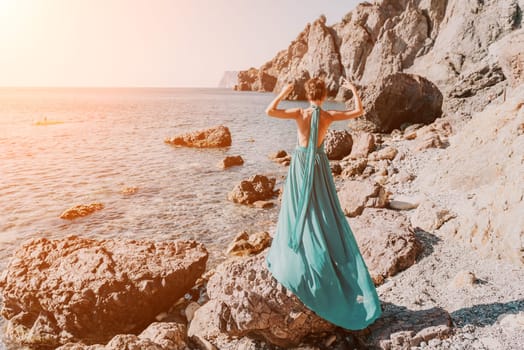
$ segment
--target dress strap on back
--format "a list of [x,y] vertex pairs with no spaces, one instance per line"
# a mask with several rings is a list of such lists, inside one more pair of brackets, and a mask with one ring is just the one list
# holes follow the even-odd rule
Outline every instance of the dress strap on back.
[[293,232],[289,236],[288,246],[296,252],[298,251],[302,239],[302,235],[304,228],[305,220],[310,200],[311,191],[312,191],[314,175],[316,154],[318,138],[318,125],[320,113],[320,106],[312,105],[313,109],[306,157],[306,162],[303,177],[304,179],[302,187],[299,192],[300,196],[298,202],[297,218]]

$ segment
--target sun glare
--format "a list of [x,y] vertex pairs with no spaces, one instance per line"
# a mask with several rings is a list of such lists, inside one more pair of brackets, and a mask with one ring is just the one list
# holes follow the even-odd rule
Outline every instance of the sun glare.
[[13,44],[23,39],[24,33],[27,31],[33,16],[35,6],[32,6],[30,2],[26,0],[0,0],[0,44],[5,43],[9,43],[8,47],[13,47]]

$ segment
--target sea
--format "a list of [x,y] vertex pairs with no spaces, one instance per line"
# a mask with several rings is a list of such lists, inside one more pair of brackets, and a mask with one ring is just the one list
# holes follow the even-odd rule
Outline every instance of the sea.
[[[283,185],[288,168],[270,160],[269,155],[281,149],[291,153],[296,145],[295,121],[268,117],[263,110],[276,95],[272,93],[242,92],[219,88],[0,88],[0,268],[4,270],[17,247],[28,239],[42,237],[53,239],[72,235],[101,239],[140,239],[160,241],[180,239],[194,239],[203,243],[209,251],[208,269],[225,259],[227,247],[236,235],[243,231],[250,233],[274,230],[278,218],[279,202],[272,209],[258,209],[227,201],[227,194],[241,181],[257,174],[275,177],[277,189]],[[165,139],[184,133],[211,127],[226,125],[232,133],[232,145],[226,148],[210,149],[175,147],[165,143]],[[59,217],[63,211],[76,204],[102,203],[105,208],[83,218],[64,220]],[[245,164],[224,170],[217,165],[227,155],[241,155]],[[308,102],[282,101],[280,107],[308,107]],[[342,103],[326,102],[324,108],[345,109]],[[343,129],[348,123],[338,121],[331,128]],[[123,194],[124,188],[137,188],[134,194]]]

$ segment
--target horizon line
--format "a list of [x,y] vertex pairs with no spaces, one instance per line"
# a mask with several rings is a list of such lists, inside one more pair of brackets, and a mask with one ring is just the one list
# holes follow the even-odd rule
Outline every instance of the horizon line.
[[92,85],[39,85],[0,85],[0,89],[17,88],[101,88],[101,89],[105,88],[109,89],[118,88],[134,88],[138,89],[143,88],[157,89],[184,88],[206,88],[229,89],[234,89],[232,88],[227,88],[216,86],[149,86],[143,85],[145,86],[135,85],[122,85],[108,86],[98,85],[100,86]]

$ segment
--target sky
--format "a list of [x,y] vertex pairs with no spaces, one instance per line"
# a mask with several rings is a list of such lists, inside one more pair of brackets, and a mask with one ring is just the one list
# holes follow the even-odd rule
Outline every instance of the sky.
[[0,86],[89,86],[216,87],[225,70],[241,70],[259,66],[274,57],[277,52],[288,47],[308,22],[312,22],[322,14],[326,15],[328,25],[338,22],[361,1],[357,0],[180,0],[0,0]]

